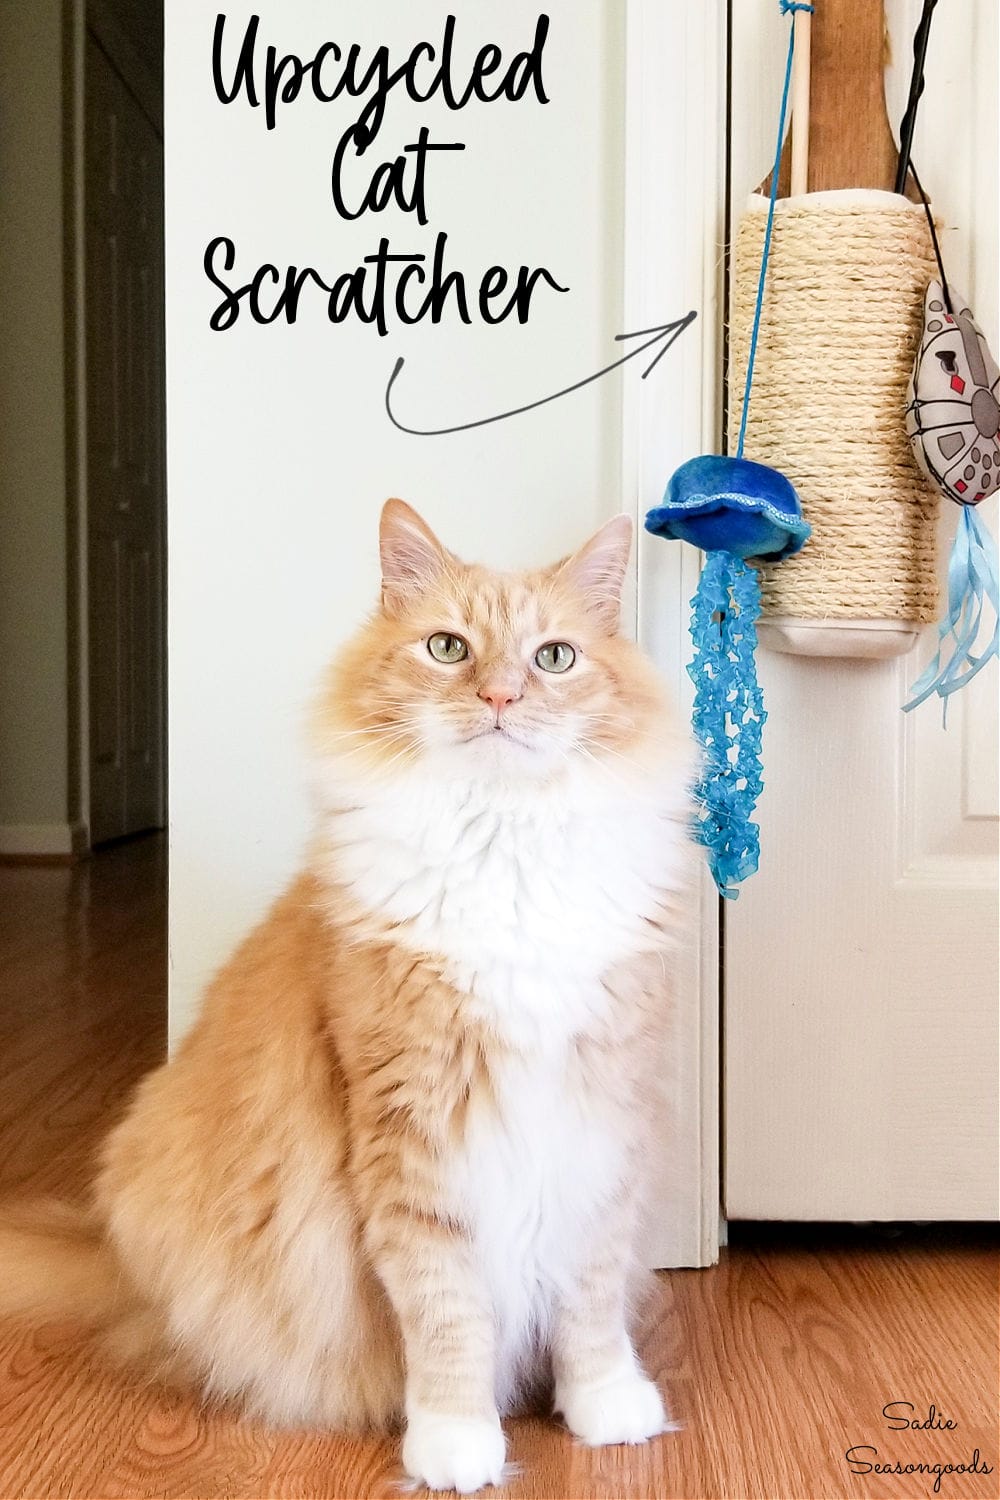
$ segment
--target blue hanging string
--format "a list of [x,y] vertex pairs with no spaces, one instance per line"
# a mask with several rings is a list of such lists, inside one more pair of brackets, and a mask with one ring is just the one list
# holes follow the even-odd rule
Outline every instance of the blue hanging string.
[[[991,660],[1000,656],[1000,585],[998,581],[998,555],[996,542],[974,507],[964,506],[949,561],[947,612],[939,627],[939,645],[933,660],[910,689],[911,696],[903,710],[909,712],[935,693],[942,699],[942,716],[945,726],[950,695],[964,686]],[[976,649],[987,604],[991,606],[995,623],[992,637],[988,645],[976,655]],[[942,655],[948,652],[948,659],[942,668]]]
[[739,893],[730,886],[756,872],[759,856],[759,828],[750,818],[763,785],[760,755],[762,726],[766,718],[755,669],[756,621],[760,611],[760,586],[756,571],[728,552],[716,551],[708,554],[692,604],[691,632],[698,649],[687,670],[695,685],[693,727],[704,749],[695,836],[705,847],[710,868],[721,895],[733,900]]
[[[708,862],[720,894],[730,900],[739,896],[733,885],[756,872],[759,859],[759,826],[751,820],[762,787],[761,738],[766,715],[756,672],[757,621],[761,600],[757,571],[729,552],[708,552],[692,604],[691,633],[697,650],[687,670],[695,685],[693,726],[705,752],[697,793],[698,810],[694,837],[706,847]],[[768,266],[794,52],[794,24],[790,30],[763,249],[749,351],[736,457],[742,459]],[[782,14],[814,10],[812,5],[779,0]]]
[[[752,385],[752,379],[760,327],[767,270],[771,246],[775,208],[794,53],[794,19],[789,31],[789,39],[777,134],[777,139],[771,178],[769,205],[748,358],[743,401],[736,456],[743,458],[745,437]],[[814,8],[812,4],[798,3],[794,0],[779,0],[782,15],[799,11],[812,13]]]

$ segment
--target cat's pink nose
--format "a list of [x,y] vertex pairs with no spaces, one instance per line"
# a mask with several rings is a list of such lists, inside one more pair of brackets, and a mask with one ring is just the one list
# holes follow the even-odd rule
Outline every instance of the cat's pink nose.
[[478,690],[478,697],[493,708],[498,722],[503,711],[522,696],[509,686],[496,685]]

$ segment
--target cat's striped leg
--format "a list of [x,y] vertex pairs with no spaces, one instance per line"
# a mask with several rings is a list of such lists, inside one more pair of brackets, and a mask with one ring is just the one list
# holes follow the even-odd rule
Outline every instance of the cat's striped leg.
[[506,1446],[495,1401],[493,1322],[486,1289],[476,1271],[467,1234],[462,1224],[428,1211],[398,1211],[377,1213],[370,1222],[368,1238],[375,1264],[398,1317],[403,1339],[406,1373],[406,1427],[401,1458],[407,1474],[432,1489],[468,1492],[502,1481]]
[[625,1326],[627,1257],[618,1226],[617,1232],[599,1237],[572,1290],[563,1295],[556,1309],[552,1351],[555,1380],[555,1409],[561,1412],[573,1434],[589,1445],[640,1443],[669,1427],[660,1392],[643,1372]]

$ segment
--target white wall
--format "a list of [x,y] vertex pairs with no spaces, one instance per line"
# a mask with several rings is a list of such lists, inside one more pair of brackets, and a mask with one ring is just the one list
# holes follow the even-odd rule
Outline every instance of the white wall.
[[[539,563],[564,553],[607,516],[624,509],[640,518],[681,460],[717,444],[724,160],[725,0],[552,0],[548,5],[467,0],[458,10],[457,54],[467,60],[487,40],[512,53],[529,45],[541,10],[552,18],[543,71],[550,102],[471,104],[458,114],[393,97],[379,143],[390,157],[426,122],[435,140],[464,140],[468,150],[434,160],[428,175],[429,226],[421,229],[398,209],[345,225],[329,203],[330,156],[356,109],[297,100],[269,134],[259,112],[215,100],[209,66],[215,9],[195,0],[172,0],[166,11],[167,300],[171,893],[170,1030],[174,1043],[193,1018],[204,982],[298,866],[309,822],[301,739],[302,714],[323,664],[377,597],[377,511],[391,493],[413,501],[457,551],[504,567]],[[237,285],[265,261],[348,271],[386,235],[397,249],[427,251],[445,228],[450,262],[476,277],[490,264],[546,266],[569,293],[538,292],[528,325],[421,324],[383,337],[352,322],[331,327],[317,307],[293,327],[240,322],[223,334],[207,328],[218,297],[202,271],[206,243],[222,233],[237,243]],[[663,1041],[664,1117],[647,1255],[655,1265],[706,1265],[718,1256],[716,897],[706,889],[691,910],[691,944],[677,975],[672,1029]],[[397,61],[418,40],[437,40],[450,6],[443,0],[383,0],[364,8],[343,0],[262,0],[260,43],[310,56],[322,40],[389,44]],[[686,633],[697,555],[643,535],[625,616],[683,701],[688,697]],[[386,382],[399,354],[407,360],[394,394],[399,417],[415,426],[444,426],[486,416],[559,390],[621,356],[615,334],[660,325],[693,307],[701,319],[643,382],[641,360],[559,401],[509,421],[438,439],[408,437],[391,427],[382,409]],[[237,40],[252,6],[226,7]]]
[[[377,144],[388,158],[426,122],[434,140],[465,140],[466,153],[441,154],[428,171],[429,226],[422,228],[397,209],[346,224],[333,211],[328,188],[331,152],[353,115],[349,100],[323,105],[305,98],[281,112],[273,133],[243,102],[224,107],[214,98],[210,62],[215,9],[196,0],[175,0],[167,8],[165,93],[167,204],[171,955],[171,1029],[174,1039],[188,1022],[206,978],[297,867],[308,822],[300,738],[301,714],[323,663],[374,602],[377,585],[376,520],[382,500],[395,493],[418,505],[456,551],[507,567],[556,557],[620,507],[620,377],[614,376],[527,416],[441,439],[409,437],[390,427],[382,407],[386,381],[398,354],[407,360],[395,394],[400,415],[430,426],[475,419],[558,389],[615,358],[622,318],[623,7],[612,0],[554,0],[543,69],[550,102],[471,104],[459,113],[394,97]],[[385,235],[401,250],[432,248],[437,229],[447,229],[449,263],[468,270],[473,285],[488,264],[546,265],[570,293],[537,292],[529,324],[421,324],[383,337],[355,322],[330,325],[317,302],[293,327],[240,322],[224,334],[210,331],[207,318],[218,299],[201,266],[206,243],[223,233],[237,243],[237,273],[268,261],[347,271]],[[327,38],[407,51],[417,40],[438,38],[449,7],[440,0],[388,0],[366,7],[315,0],[225,7],[235,36],[254,9],[262,15],[261,39],[308,56]],[[457,9],[460,54],[491,39],[511,53],[530,44],[541,5],[472,0]]]

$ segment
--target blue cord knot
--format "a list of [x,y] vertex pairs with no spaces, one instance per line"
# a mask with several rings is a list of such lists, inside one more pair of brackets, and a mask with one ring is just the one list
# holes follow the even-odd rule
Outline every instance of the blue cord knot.
[[803,12],[814,13],[815,8],[812,4],[800,3],[800,0],[779,0],[781,12],[784,14],[798,12]]

